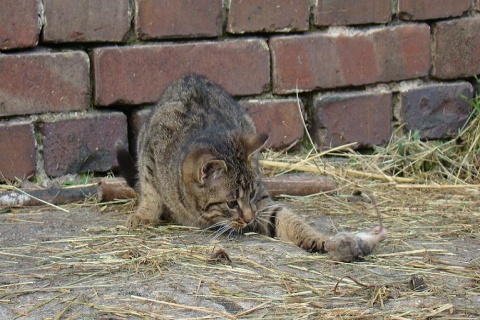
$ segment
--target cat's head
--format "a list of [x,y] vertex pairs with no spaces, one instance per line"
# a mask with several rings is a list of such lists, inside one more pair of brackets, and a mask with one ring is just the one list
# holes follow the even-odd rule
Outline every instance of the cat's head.
[[262,134],[245,134],[229,133],[222,136],[211,137],[214,140],[202,143],[189,152],[183,163],[182,177],[185,185],[185,195],[194,208],[189,208],[198,212],[198,225],[205,226],[217,226],[222,232],[232,230],[240,231],[255,221],[258,213],[256,204],[260,195],[259,188],[259,178],[257,164],[258,152],[264,145],[269,136]]

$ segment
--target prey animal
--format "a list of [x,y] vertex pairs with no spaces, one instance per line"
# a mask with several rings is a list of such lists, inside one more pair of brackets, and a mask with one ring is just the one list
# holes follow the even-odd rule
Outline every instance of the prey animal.
[[[307,224],[301,217],[285,206],[272,200],[262,182],[258,163],[259,153],[268,139],[267,135],[257,133],[253,121],[242,107],[220,86],[205,77],[194,74],[189,74],[177,80],[166,88],[140,134],[137,149],[137,178],[136,186],[139,196],[138,208],[128,219],[127,226],[132,229],[142,225],[156,225],[162,220],[169,220],[183,225],[215,229],[218,234],[254,232],[288,241],[310,252],[329,253],[335,260],[349,262],[369,254],[373,249],[371,238],[378,242],[386,236],[383,227],[372,233],[382,230],[382,234],[377,237],[340,233],[332,237],[316,230]],[[132,163],[126,150],[117,150],[120,167],[131,167]],[[134,184],[131,173],[128,181]]]

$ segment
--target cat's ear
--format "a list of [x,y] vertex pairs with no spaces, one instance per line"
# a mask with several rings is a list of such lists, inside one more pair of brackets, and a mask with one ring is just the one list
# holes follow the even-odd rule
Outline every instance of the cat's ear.
[[189,153],[184,161],[183,166],[183,178],[186,183],[190,183],[194,182],[203,185],[207,182],[217,178],[224,172],[227,170],[226,163],[222,160],[215,159],[215,157],[207,150],[202,149],[198,149]]
[[210,181],[219,177],[222,173],[226,172],[227,168],[226,163],[222,160],[209,160],[203,164],[199,172],[198,176],[198,180],[201,184],[205,184],[206,181]]
[[254,153],[259,150],[263,148],[268,138],[268,134],[248,134],[241,136],[240,140],[247,153],[248,157],[249,157]]

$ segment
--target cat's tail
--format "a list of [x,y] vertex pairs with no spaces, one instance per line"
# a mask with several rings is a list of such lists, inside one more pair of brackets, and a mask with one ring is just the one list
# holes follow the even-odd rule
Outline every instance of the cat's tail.
[[137,176],[138,172],[133,159],[127,149],[121,148],[117,148],[116,151],[117,160],[119,165],[120,172],[127,182],[129,186],[135,189],[136,184],[137,180]]

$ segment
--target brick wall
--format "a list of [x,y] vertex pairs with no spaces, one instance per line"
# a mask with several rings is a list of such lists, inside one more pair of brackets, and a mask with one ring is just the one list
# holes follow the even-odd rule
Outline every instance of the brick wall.
[[169,82],[188,72],[206,74],[236,96],[251,114],[259,130],[270,134],[270,147],[285,148],[303,139],[302,111],[317,147],[328,147],[356,141],[360,147],[386,144],[395,126],[403,125],[404,130],[416,130],[426,139],[450,137],[465,123],[471,109],[459,96],[473,97],[474,79],[480,72],[480,0],[174,0],[0,0],[0,180],[46,175],[53,177],[84,172],[107,172],[117,164],[112,151],[118,143],[132,146],[149,109]]

